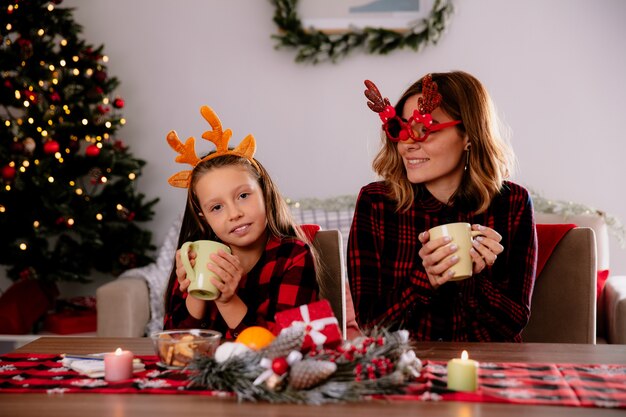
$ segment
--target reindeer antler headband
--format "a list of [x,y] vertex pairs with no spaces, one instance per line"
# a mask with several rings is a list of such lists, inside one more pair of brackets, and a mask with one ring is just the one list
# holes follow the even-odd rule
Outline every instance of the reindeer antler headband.
[[404,141],[411,139],[418,142],[425,141],[431,133],[461,123],[460,119],[438,124],[433,122],[431,113],[441,104],[442,98],[438,91],[437,83],[433,81],[431,75],[428,74],[422,78],[422,96],[417,99],[417,108],[408,120],[404,120],[396,114],[396,110],[390,103],[389,99],[385,97],[384,98],[374,83],[369,80],[364,81],[367,88],[364,93],[368,100],[367,104],[370,109],[378,114],[383,124],[383,128],[388,138],[393,142]]
[[[200,159],[195,152],[195,137],[189,137],[184,144],[180,140],[177,134],[174,130],[170,131],[167,136],[167,141],[172,148],[180,154],[174,160],[179,163],[186,163],[190,165],[194,168],[201,162],[225,155],[234,155],[248,159],[256,168],[256,162],[253,158],[256,150],[256,143],[253,135],[247,135],[235,149],[229,151],[228,144],[233,132],[229,129],[223,131],[221,121],[212,109],[207,106],[202,106],[200,111],[205,120],[211,125],[212,131],[206,131],[202,134],[202,138],[214,143],[216,147],[216,151]],[[171,176],[167,181],[172,185],[176,187],[185,188],[189,188],[192,170],[181,171]]]

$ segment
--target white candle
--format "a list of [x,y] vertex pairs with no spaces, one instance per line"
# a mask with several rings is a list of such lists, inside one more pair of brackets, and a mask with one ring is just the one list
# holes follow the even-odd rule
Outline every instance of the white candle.
[[464,350],[460,359],[459,358],[455,358],[449,361],[447,365],[447,370],[448,378],[447,385],[448,389],[456,391],[463,391],[472,392],[477,390],[478,386],[478,371],[479,365],[477,361],[468,359],[468,353]]
[[132,378],[133,372],[133,362],[134,356],[132,352],[119,348],[114,352],[106,353],[104,359],[105,380],[112,382],[128,379]]

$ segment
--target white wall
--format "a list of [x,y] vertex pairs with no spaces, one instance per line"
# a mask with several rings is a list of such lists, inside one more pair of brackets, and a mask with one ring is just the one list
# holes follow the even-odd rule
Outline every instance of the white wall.
[[[451,25],[436,47],[430,46],[420,52],[396,51],[387,56],[372,56],[357,52],[338,64],[306,65],[294,63],[292,50],[274,50],[273,6],[266,0],[188,0],[177,2],[161,0],[66,0],[60,6],[76,6],[75,19],[84,26],[84,39],[93,44],[104,44],[109,60],[109,73],[122,81],[117,91],[126,101],[125,114],[129,124],[119,133],[135,155],[149,161],[137,185],[148,197],[160,196],[155,220],[150,225],[159,244],[173,219],[184,205],[184,191],[170,187],[165,180],[180,169],[164,137],[173,128],[184,138],[198,136],[208,127],[198,113],[202,104],[214,106],[225,127],[232,127],[234,145],[250,132],[257,138],[258,157],[277,181],[284,195],[294,198],[331,196],[358,192],[359,187],[374,179],[370,166],[378,141],[378,118],[365,106],[363,79],[372,79],[393,102],[408,85],[426,72],[460,69],[471,72],[485,83],[505,120],[511,126],[520,168],[514,180],[551,198],[569,200],[599,208],[626,221],[626,205],[621,182],[625,175],[626,138],[621,124],[626,108],[626,47],[626,2],[621,0],[458,0]],[[612,271],[626,274],[626,254],[612,238]]]

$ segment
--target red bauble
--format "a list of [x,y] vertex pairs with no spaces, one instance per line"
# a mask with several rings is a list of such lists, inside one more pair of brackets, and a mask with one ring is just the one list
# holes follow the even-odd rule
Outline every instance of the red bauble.
[[116,98],[113,102],[113,105],[114,107],[119,109],[124,107],[124,100],[120,98]]
[[10,147],[11,151],[15,153],[19,153],[20,154],[24,152],[25,147],[23,142],[13,142]]
[[99,148],[94,144],[87,146],[85,153],[86,153],[86,156],[93,157],[97,157],[100,153],[100,148]]
[[97,71],[95,71],[93,75],[94,80],[99,83],[103,83],[105,82],[107,78],[107,74],[105,71],[99,70]]
[[43,147],[44,153],[49,154],[53,154],[59,151],[60,147],[58,142],[54,140],[50,140],[45,143]]
[[287,361],[284,357],[278,357],[280,358],[275,358],[272,362],[272,371],[276,374],[280,376],[280,375],[284,375],[288,370],[289,369],[289,365]]
[[16,173],[16,169],[12,166],[8,165],[6,165],[1,169],[2,174],[2,178],[5,180],[10,181],[14,179]]

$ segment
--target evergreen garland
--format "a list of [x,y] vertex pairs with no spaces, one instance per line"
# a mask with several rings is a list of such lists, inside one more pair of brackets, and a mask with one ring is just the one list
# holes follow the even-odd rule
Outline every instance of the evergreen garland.
[[304,28],[297,12],[297,0],[270,0],[276,7],[273,20],[280,29],[280,34],[271,36],[277,41],[277,48],[292,48],[296,50],[296,62],[307,62],[315,64],[327,61],[335,62],[346,56],[355,49],[360,48],[371,54],[385,55],[396,49],[409,48],[418,51],[428,44],[436,44],[447,26],[453,10],[452,0],[436,0],[428,16],[402,32],[380,28],[367,27],[363,28],[354,28],[348,31],[336,34],[328,34],[313,28]]

